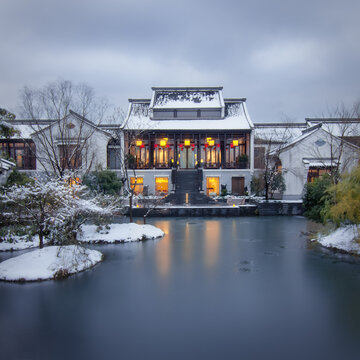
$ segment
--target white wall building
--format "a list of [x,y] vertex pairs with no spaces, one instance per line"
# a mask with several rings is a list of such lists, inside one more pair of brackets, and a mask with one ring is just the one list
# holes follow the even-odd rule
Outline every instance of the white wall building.
[[266,151],[280,149],[277,166],[281,169],[286,185],[285,193],[276,195],[285,199],[301,199],[306,182],[332,169],[337,162],[341,171],[348,171],[359,163],[360,119],[308,119],[301,123],[253,123],[249,115],[244,98],[223,98],[223,87],[178,88],[174,87],[153,87],[149,99],[130,99],[127,115],[122,124],[96,124],[72,111],[62,120],[15,120],[10,124],[19,132],[9,139],[0,139],[0,151],[13,159],[18,169],[26,171],[53,171],[55,166],[73,170],[81,177],[85,172],[100,169],[114,170],[120,178],[125,178],[124,165],[128,167],[129,182],[136,186],[136,191],[151,194],[178,194],[177,202],[184,202],[184,193],[194,194],[194,201],[201,202],[204,198],[195,198],[196,193],[212,196],[221,194],[224,190],[235,195],[243,195],[250,193],[251,181],[254,174],[262,176]]

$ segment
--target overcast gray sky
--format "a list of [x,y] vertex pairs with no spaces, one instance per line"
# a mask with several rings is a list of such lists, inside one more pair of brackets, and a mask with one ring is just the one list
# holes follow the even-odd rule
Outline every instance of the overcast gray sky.
[[340,102],[350,105],[360,98],[360,20],[360,1],[356,0],[296,0],[216,0],[60,0],[0,0],[0,106],[16,112],[19,90],[25,85],[37,87],[60,78],[76,82],[84,82],[93,87],[99,96],[105,96],[113,103],[126,109],[128,98],[147,98],[151,96],[151,86],[224,86],[224,97],[246,97],[250,116],[254,122],[278,121],[286,117],[298,121],[308,117],[321,115]]

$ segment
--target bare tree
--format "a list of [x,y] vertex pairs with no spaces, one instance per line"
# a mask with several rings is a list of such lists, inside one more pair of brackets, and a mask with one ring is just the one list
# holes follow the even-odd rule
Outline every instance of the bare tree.
[[[133,110],[133,116],[129,121],[129,117],[124,119],[120,130],[115,132],[116,143],[123,146],[118,146],[118,150],[116,154],[119,170],[120,168],[123,184],[123,191],[129,198],[129,218],[130,222],[133,222],[133,201],[135,196],[143,185],[140,181],[137,172],[139,164],[136,152],[137,146],[137,141],[139,141],[147,130],[147,126],[143,120],[143,116],[148,116],[148,108],[142,104],[131,104],[136,107]],[[116,115],[121,117],[125,114],[120,111]]]
[[284,190],[282,179],[281,168],[280,154],[283,149],[288,143],[293,136],[291,129],[292,123],[284,123],[279,126],[275,127],[274,124],[259,124],[257,132],[255,134],[255,141],[257,153],[255,156],[255,162],[258,162],[258,166],[262,169],[260,175],[263,179],[265,199],[268,200],[270,194],[271,198],[276,190]]
[[[332,183],[337,184],[342,173],[349,170],[355,156],[349,156],[346,151],[349,147],[351,143],[360,146],[359,140],[360,132],[359,128],[360,124],[360,100],[351,107],[349,108],[342,103],[328,112],[328,115],[320,118],[308,119],[307,120],[314,124],[317,123],[324,131],[324,141],[328,146],[325,154],[322,146],[314,146],[313,151],[313,156],[321,163],[323,168],[328,170]],[[356,149],[354,146],[354,150],[356,153]],[[321,143],[316,144],[321,145]]]
[[58,80],[39,89],[33,89],[25,86],[21,93],[21,116],[29,120],[29,125],[33,132],[33,139],[36,145],[35,157],[44,170],[49,175],[55,175],[61,178],[68,172],[75,174],[79,173],[86,174],[93,166],[96,152],[91,143],[92,136],[103,119],[109,104],[105,100],[96,98],[93,89],[85,84],[74,85],[71,81]]

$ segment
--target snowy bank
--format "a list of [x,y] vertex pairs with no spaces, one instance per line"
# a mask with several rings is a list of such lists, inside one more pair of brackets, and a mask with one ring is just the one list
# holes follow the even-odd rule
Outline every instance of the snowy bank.
[[0,280],[7,281],[38,281],[64,277],[87,269],[93,266],[102,260],[103,256],[99,251],[91,250],[75,245],[70,245],[61,247],[57,246],[51,246],[35,250],[4,261],[0,263]]
[[356,225],[350,225],[339,228],[333,232],[328,235],[324,236],[322,235],[318,235],[318,238],[313,240],[317,240],[322,246],[351,253],[360,254],[360,245],[357,241],[359,235],[357,229]]
[[9,241],[4,241],[0,242],[0,252],[3,251],[10,251],[23,250],[31,248],[34,248],[39,246],[39,241],[38,236],[33,236],[30,241],[28,238],[22,237],[18,237],[12,238],[11,242]]
[[98,232],[98,227],[95,225],[83,225],[81,229],[82,229],[82,233],[78,237],[79,242],[93,243],[119,243],[144,240],[153,239],[159,238],[164,236],[164,232],[160,229],[154,226],[150,225],[141,225],[133,223],[126,224],[111,224],[108,229],[106,228]]

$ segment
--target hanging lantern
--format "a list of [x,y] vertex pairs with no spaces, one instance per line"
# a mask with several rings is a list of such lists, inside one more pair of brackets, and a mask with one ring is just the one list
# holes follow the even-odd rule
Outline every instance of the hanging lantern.
[[138,146],[138,147],[142,146],[142,140],[136,140],[136,146]]
[[189,139],[185,139],[184,141],[184,145],[186,146],[190,146],[191,142]]
[[160,145],[161,147],[165,147],[167,144],[167,140],[166,139],[162,139],[161,141],[160,139]]
[[232,143],[233,147],[235,147],[239,145],[239,140],[233,140]]

